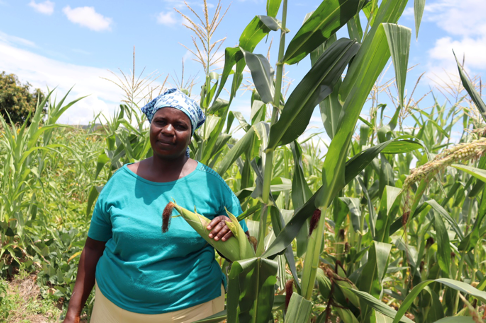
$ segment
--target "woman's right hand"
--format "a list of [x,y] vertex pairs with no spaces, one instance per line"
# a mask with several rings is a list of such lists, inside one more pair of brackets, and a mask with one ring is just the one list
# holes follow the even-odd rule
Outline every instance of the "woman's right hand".
[[104,251],[106,242],[98,241],[88,237],[80,257],[75,285],[70,299],[66,316],[63,322],[66,323],[80,323],[80,314],[85,303],[95,284],[95,278],[96,266]]

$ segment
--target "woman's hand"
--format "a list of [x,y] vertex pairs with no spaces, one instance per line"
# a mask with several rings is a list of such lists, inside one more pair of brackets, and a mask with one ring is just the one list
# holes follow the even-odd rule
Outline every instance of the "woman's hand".
[[228,240],[229,238],[233,236],[233,234],[227,225],[225,221],[229,221],[229,217],[222,215],[216,217],[211,221],[207,227],[208,230],[212,230],[209,235],[209,238],[211,238],[217,241],[219,240],[224,241]]
[[104,251],[106,242],[98,241],[88,237],[87,239],[80,258],[76,280],[74,288],[68,307],[64,323],[80,323],[80,314],[89,295],[95,283],[95,273],[97,264]]

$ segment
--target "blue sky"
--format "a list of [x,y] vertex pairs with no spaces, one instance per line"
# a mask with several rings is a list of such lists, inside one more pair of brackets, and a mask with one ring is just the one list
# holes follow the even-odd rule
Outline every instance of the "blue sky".
[[[132,66],[132,50],[136,46],[136,60],[138,72],[144,67],[147,73],[156,71],[162,75],[157,82],[163,80],[167,74],[181,76],[181,61],[185,58],[185,77],[198,74],[196,85],[193,92],[197,93],[204,74],[201,65],[191,60],[192,56],[180,43],[192,48],[191,37],[192,33],[182,25],[183,19],[173,8],[178,8],[182,13],[194,17],[180,0],[127,1],[123,0],[91,1],[87,0],[0,0],[0,71],[17,74],[22,82],[28,82],[43,89],[57,87],[58,96],[74,86],[71,99],[81,96],[90,95],[69,110],[59,122],[74,124],[87,124],[96,112],[101,112],[110,115],[116,108],[122,98],[121,90],[101,77],[114,78],[107,70],[129,72]],[[436,83],[447,79],[447,72],[455,79],[457,72],[452,53],[453,48],[459,57],[466,54],[466,67],[469,73],[484,78],[486,71],[486,0],[428,0],[425,11],[418,41],[413,36],[409,66],[418,65],[408,74],[407,91],[411,91],[418,76],[426,72],[415,94],[416,99],[428,92]],[[222,48],[236,45],[242,31],[255,15],[265,14],[265,0],[222,0],[223,10],[232,4],[213,39],[227,38]],[[306,13],[315,9],[321,2],[314,0],[289,0],[289,10],[287,44],[299,28]],[[286,68],[287,76],[294,80],[294,86],[302,78],[310,66],[310,60],[306,59],[297,65]],[[255,52],[266,54],[270,40],[274,40],[271,53],[271,64],[276,63],[278,34],[273,32],[267,41],[258,46]],[[249,118],[250,111],[248,91],[234,102],[233,109],[238,110]],[[413,1],[409,0],[409,5],[399,23],[412,29],[414,36]],[[203,0],[193,0],[188,3],[201,15]],[[316,130],[323,127],[317,109],[312,124]],[[393,67],[390,67],[384,79],[393,78]],[[210,0],[209,5],[210,15],[214,10],[216,1]],[[431,104],[427,99],[420,104]]]

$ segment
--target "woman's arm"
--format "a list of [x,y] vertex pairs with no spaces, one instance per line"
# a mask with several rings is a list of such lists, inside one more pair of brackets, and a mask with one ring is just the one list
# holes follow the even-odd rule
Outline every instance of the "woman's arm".
[[84,247],[80,258],[74,290],[69,303],[68,309],[64,323],[72,323],[70,322],[78,323],[80,320],[80,314],[83,307],[95,283],[95,276],[96,266],[104,250],[106,242],[94,240],[88,237]]

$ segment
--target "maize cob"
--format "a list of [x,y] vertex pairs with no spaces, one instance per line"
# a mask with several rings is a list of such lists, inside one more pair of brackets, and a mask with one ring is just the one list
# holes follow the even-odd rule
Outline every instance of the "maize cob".
[[175,208],[179,213],[196,232],[226,258],[231,261],[235,261],[255,257],[254,250],[240,224],[235,216],[226,210],[229,217],[229,221],[225,221],[227,225],[233,234],[233,236],[224,242],[220,240],[215,240],[209,237],[210,230],[207,229],[208,224],[212,221],[204,216],[197,213],[196,209],[192,212],[172,202],[170,202],[163,211],[163,232],[168,231],[168,224],[173,208]]

